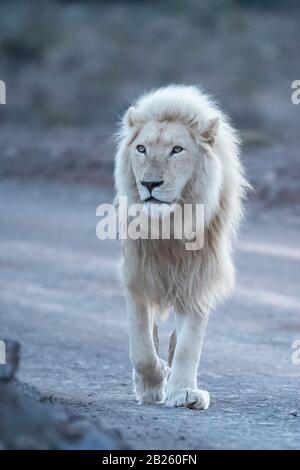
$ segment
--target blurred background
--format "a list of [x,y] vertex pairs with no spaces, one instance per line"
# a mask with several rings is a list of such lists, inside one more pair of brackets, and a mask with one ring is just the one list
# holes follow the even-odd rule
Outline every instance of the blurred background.
[[[300,105],[291,104],[292,82],[300,79],[300,5],[298,0],[59,0],[0,0],[0,80],[6,81],[6,105],[0,104],[0,339],[11,339],[10,368],[0,367],[0,448],[111,448],[128,446],[144,449],[264,448],[299,448],[299,368],[291,362],[292,342],[300,338],[299,299]],[[209,412],[191,414],[191,410],[172,410],[150,406],[140,407],[134,402],[129,361],[125,305],[117,273],[119,245],[109,240],[100,242],[96,237],[96,208],[99,203],[112,201],[114,195],[113,182],[114,134],[119,118],[133,100],[143,92],[170,83],[198,84],[218,100],[223,110],[229,114],[243,141],[242,159],[254,191],[249,194],[245,221],[237,249],[237,286],[232,297],[211,317],[201,368],[200,383],[213,394]],[[167,337],[173,325],[172,317],[162,327],[162,354],[166,356]],[[21,366],[16,383],[13,378],[20,354],[19,343],[21,347]],[[103,431],[99,423],[111,428],[112,432]]]
[[[0,108],[1,138],[1,177],[17,173],[22,176],[45,175],[49,177],[99,181],[106,169],[110,175],[113,149],[110,140],[118,118],[133,99],[146,90],[170,83],[199,84],[216,97],[242,134],[245,151],[257,146],[262,150],[264,162],[255,154],[250,157],[249,166],[259,194],[271,203],[289,203],[299,192],[299,160],[296,155],[299,130],[299,108],[291,103],[291,83],[299,77],[299,2],[273,0],[187,0],[59,1],[49,0],[33,1],[1,0],[0,8],[1,79],[7,83],[7,105]],[[264,167],[265,172],[255,171],[256,160]],[[271,181],[281,186],[275,190],[268,187]],[[288,154],[281,149],[286,143],[289,147]],[[14,129],[19,128],[17,140]],[[288,168],[293,164],[293,172]]]

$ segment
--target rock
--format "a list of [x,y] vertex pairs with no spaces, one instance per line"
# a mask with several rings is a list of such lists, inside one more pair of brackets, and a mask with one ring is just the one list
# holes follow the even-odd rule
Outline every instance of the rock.
[[20,355],[20,345],[17,341],[5,340],[5,364],[0,364],[0,450],[5,449],[79,449],[101,450],[126,448],[121,436],[112,430],[107,430],[85,418],[73,415],[62,407],[52,405],[54,400],[44,400],[37,390],[31,390],[29,385],[19,383],[14,377],[19,365]]

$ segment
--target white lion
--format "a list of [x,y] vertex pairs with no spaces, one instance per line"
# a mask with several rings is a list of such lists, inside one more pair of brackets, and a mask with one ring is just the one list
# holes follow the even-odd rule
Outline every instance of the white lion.
[[[125,113],[118,136],[119,142],[115,165],[115,179],[117,196],[127,196],[129,204],[137,203],[169,205],[191,203],[204,204],[204,244],[201,250],[186,251],[184,240],[178,240],[171,236],[169,240],[153,239],[122,240],[122,277],[126,293],[129,323],[130,351],[136,396],[139,403],[163,402],[168,406],[182,406],[198,409],[206,409],[209,405],[209,393],[197,388],[197,371],[210,309],[232,289],[234,282],[234,269],[231,258],[231,244],[241,217],[243,197],[247,184],[239,157],[239,140],[228,120],[211,98],[195,87],[179,86],[168,86],[144,95]],[[172,307],[176,315],[176,327],[171,337],[169,361],[170,369],[158,355],[156,344],[156,327],[154,320],[155,315],[163,312]]]

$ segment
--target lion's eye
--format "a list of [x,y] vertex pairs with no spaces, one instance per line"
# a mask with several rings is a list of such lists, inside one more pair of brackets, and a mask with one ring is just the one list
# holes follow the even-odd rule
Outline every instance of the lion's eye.
[[174,154],[179,153],[183,151],[183,148],[180,146],[174,146],[171,153]]
[[143,153],[144,154],[146,153],[146,149],[144,145],[137,145],[137,146],[136,148],[139,153]]

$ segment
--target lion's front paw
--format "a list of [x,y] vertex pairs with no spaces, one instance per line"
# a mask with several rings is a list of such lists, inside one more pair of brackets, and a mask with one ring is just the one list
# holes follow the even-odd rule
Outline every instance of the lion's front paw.
[[133,372],[133,376],[135,393],[139,404],[145,403],[162,402],[164,398],[164,392],[168,376],[169,376],[170,370],[168,366],[161,358],[155,368],[149,373],[148,369],[143,372],[138,373],[135,369]]
[[210,397],[208,392],[204,390],[187,388],[181,389],[173,389],[167,391],[164,403],[170,407],[186,407],[192,409],[196,409],[200,410],[208,408],[210,403]]

